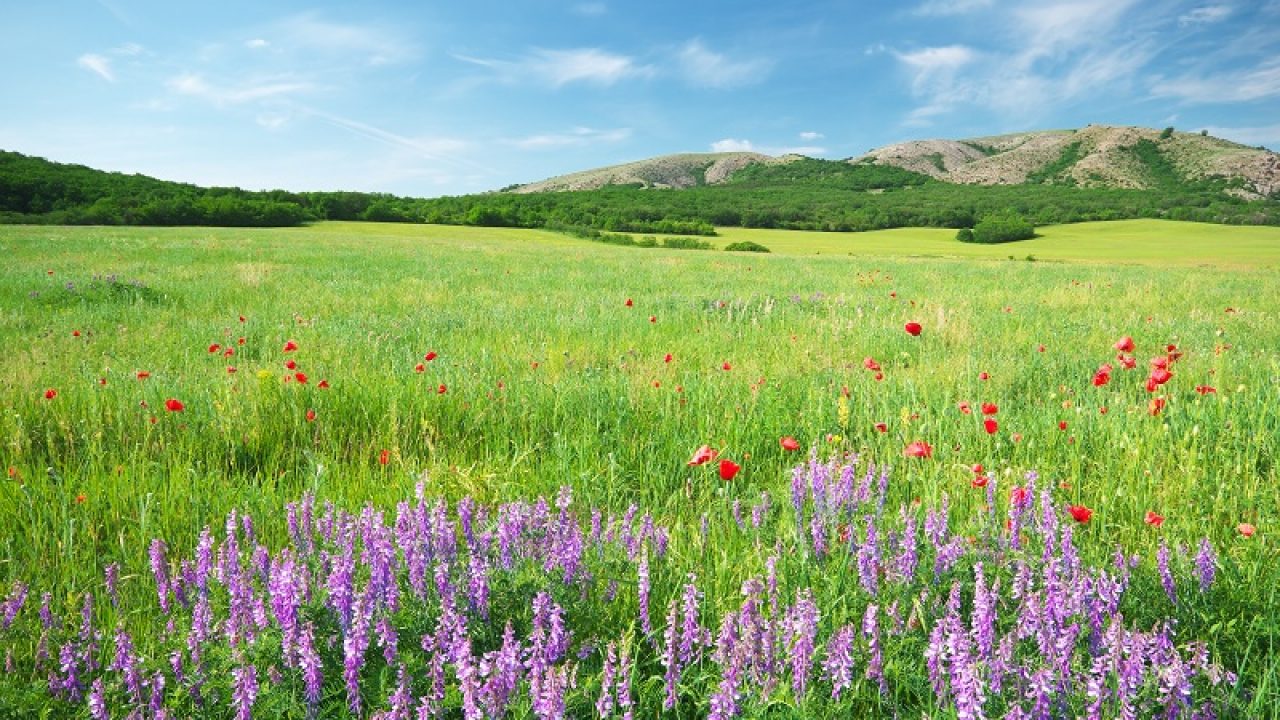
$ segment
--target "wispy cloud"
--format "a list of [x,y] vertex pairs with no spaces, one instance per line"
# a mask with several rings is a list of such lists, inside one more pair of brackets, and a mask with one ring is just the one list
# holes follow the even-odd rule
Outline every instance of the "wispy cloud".
[[582,2],[572,6],[572,11],[577,14],[590,17],[597,17],[606,14],[608,8],[604,2]]
[[1280,123],[1267,126],[1249,127],[1229,127],[1211,126],[1204,128],[1211,135],[1231,140],[1248,145],[1264,145],[1271,148],[1280,148]]
[[624,141],[630,138],[632,134],[631,128],[620,128],[604,130],[584,127],[576,127],[568,132],[562,133],[538,134],[505,141],[510,145],[527,150],[552,149],[614,143]]
[[302,94],[315,90],[316,86],[309,82],[280,78],[251,82],[233,86],[212,84],[199,74],[185,73],[169,80],[166,84],[169,89],[179,94],[194,97],[211,102],[217,105],[236,105],[256,101]]
[[474,149],[473,143],[462,139],[447,137],[411,137],[392,132],[360,121],[311,108],[305,108],[306,113],[338,127],[353,133],[410,153],[420,158],[449,164],[455,166],[479,171],[489,175],[497,174],[497,172],[467,159],[464,154]]
[[77,60],[77,65],[96,74],[106,81],[111,82],[115,82],[115,77],[111,67],[111,62],[107,57],[97,54],[91,53],[87,53],[80,56]]
[[688,81],[695,86],[718,88],[728,88],[754,84],[765,80],[774,63],[767,58],[756,58],[741,60],[733,60],[722,54],[711,51],[700,40],[696,39],[687,43],[680,52],[679,57],[680,64]]
[[372,23],[333,22],[315,13],[304,13],[286,18],[267,28],[266,37],[250,40],[251,44],[257,40],[297,51],[305,51],[325,56],[341,55],[358,58],[362,64],[374,66],[404,63],[420,57],[421,50],[399,27]]
[[1190,74],[1175,78],[1158,80],[1152,87],[1152,93],[1158,97],[1172,97],[1193,103],[1214,103],[1245,102],[1280,97],[1280,59],[1271,59],[1255,67],[1209,74]]
[[1233,9],[1230,5],[1219,4],[1198,7],[1179,17],[1179,24],[1184,26],[1191,25],[1211,24],[1224,20],[1233,13]]
[[748,139],[725,138],[711,143],[710,148],[711,152],[719,153],[734,152],[754,152],[766,155],[775,156],[793,154],[811,157],[825,155],[827,151],[826,148],[815,146],[758,146]]
[[253,38],[245,42],[245,47],[252,49],[262,49],[270,46],[270,42],[262,38]]
[[652,75],[652,68],[640,65],[631,57],[612,53],[596,48],[581,48],[568,50],[536,49],[516,61],[492,59],[455,55],[456,59],[487,68],[495,72],[500,79],[506,82],[518,82],[532,80],[557,88],[577,82],[608,86],[630,77]]
[[752,152],[756,150],[751,141],[744,139],[725,138],[711,143],[710,148],[712,152],[720,153],[727,152]]
[[993,5],[994,0],[928,0],[913,10],[913,14],[920,16],[950,16],[964,14],[989,7]]
[[822,139],[825,137],[823,133],[815,131],[804,131],[799,133],[799,137],[803,140],[808,141],[812,141]]

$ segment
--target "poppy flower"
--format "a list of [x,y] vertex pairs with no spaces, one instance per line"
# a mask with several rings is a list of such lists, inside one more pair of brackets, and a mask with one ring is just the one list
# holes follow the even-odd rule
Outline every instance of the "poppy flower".
[[1117,359],[1125,369],[1134,369],[1136,366],[1136,359],[1133,355],[1121,353],[1117,357]]
[[1135,349],[1135,344],[1133,338],[1130,336],[1122,336],[1113,346],[1116,351],[1128,353],[1131,352]]
[[920,335],[922,331],[922,327],[920,323],[916,322],[908,322],[903,326],[906,332],[914,337]]
[[185,409],[185,405],[180,401],[174,398],[165,399],[165,409],[171,412],[180,412]]
[[971,467],[971,471],[976,475],[981,475],[984,471],[984,466],[981,464],[975,464]]
[[979,379],[983,381],[989,380],[990,375],[987,371],[982,371],[979,375]]
[[294,340],[290,339],[285,344],[283,347],[283,352],[293,352],[298,350],[298,345]]
[[970,404],[966,401],[962,401],[958,404],[958,408],[960,412],[967,415],[971,413],[971,408]]
[[1169,364],[1169,357],[1165,354],[1160,356],[1156,356],[1150,359],[1149,363],[1152,368],[1161,369],[1167,369]]
[[1110,376],[1109,372],[1105,372],[1102,370],[1098,370],[1092,378],[1092,384],[1096,387],[1104,386],[1110,382]]
[[234,374],[237,372],[237,368],[233,366],[228,366],[226,370],[228,374]]
[[242,315],[238,315],[239,322],[243,323],[246,322],[246,317]]
[[1065,421],[1059,421],[1058,425],[1059,431],[1066,431],[1068,427],[1068,423]]
[[881,371],[881,366],[874,359],[870,357],[865,357],[863,363],[864,368],[870,371]]
[[141,370],[136,372],[136,378],[139,380],[144,380],[148,379],[151,375],[149,371]]
[[245,344],[246,340],[244,337],[239,337],[237,340],[237,344],[242,346]]
[[223,355],[225,357],[231,357],[235,355],[235,349],[229,346],[224,350]]
[[56,389],[50,388],[44,392],[44,398],[48,400],[54,399],[58,395]]
[[208,353],[213,354],[220,353],[221,347],[218,343],[214,343],[209,345],[208,349]]
[[445,394],[447,391],[447,386],[443,383],[438,386],[437,390],[437,394]]
[[664,357],[664,363],[668,363],[672,362],[673,357],[671,353],[667,353]]
[[1046,352],[1046,346],[1042,344],[1039,344],[1037,348],[1038,352],[1042,353]]
[[1149,378],[1151,382],[1158,386],[1165,384],[1172,378],[1172,374],[1167,369],[1160,367],[1155,367],[1151,372]]
[[425,365],[422,363],[418,363],[414,368],[415,372],[420,373],[425,372]]
[[785,436],[779,439],[781,448],[785,451],[790,452],[799,450],[800,445],[794,437],[789,436]]
[[87,500],[87,496],[83,493],[79,493],[75,498],[75,502],[78,504],[83,504]]
[[322,379],[317,386],[320,389],[329,389],[330,385],[327,379]]
[[389,450],[385,449],[381,449],[378,459],[379,464],[384,466],[388,464],[390,459]]
[[1217,392],[1215,388],[1211,386],[1204,385],[1200,385],[1195,387],[1195,391],[1201,395],[1205,395]]
[[99,385],[102,386],[106,386],[107,384],[107,378],[105,377],[100,377],[98,381]]
[[731,481],[741,469],[740,465],[729,459],[725,458],[720,461],[718,470],[720,478],[725,481]]
[[878,381],[882,381],[884,379],[884,375],[883,372],[876,372],[874,376],[874,380]]
[[975,488],[983,488],[987,486],[989,482],[989,477],[984,474],[976,474],[971,481],[971,486]]
[[82,333],[78,330],[73,330],[73,334],[72,332],[73,337],[80,337]]
[[437,353],[433,349],[424,355],[424,360],[428,362],[432,361],[438,357]]
[[9,466],[7,469],[7,474],[9,478],[15,478],[18,476],[18,472],[17,468],[13,466]]
[[1074,520],[1078,523],[1084,524],[1089,522],[1093,513],[1091,509],[1082,505],[1070,505],[1068,510]]
[[1236,528],[1239,534],[1246,538],[1250,538],[1255,534],[1256,530],[1255,526],[1247,522],[1238,524]]
[[294,379],[300,384],[307,384],[308,380],[308,376],[302,372],[296,372],[294,375]]
[[994,415],[998,413],[998,406],[993,403],[983,403],[981,407],[982,413],[984,415]]
[[1010,493],[1010,499],[1012,504],[1019,505],[1023,504],[1028,500],[1029,494],[1027,489],[1022,486],[1015,486]]
[[314,422],[316,418],[316,411],[313,409],[308,409],[305,414],[306,422]]
[[877,422],[879,423],[875,423],[874,427],[878,432],[883,433],[887,433],[888,427],[886,423],[882,422]]
[[916,440],[905,447],[903,454],[907,457],[930,458],[934,449],[925,441]]
[[633,301],[631,298],[627,298],[624,304],[626,308],[627,307],[633,307]]
[[656,323],[656,316],[649,316],[649,322],[652,323]]
[[992,418],[988,418],[983,421],[983,428],[987,434],[995,434],[998,430],[998,422]]
[[1159,415],[1165,405],[1165,401],[1163,397],[1156,397],[1149,400],[1148,413],[1153,416]]
[[692,457],[687,463],[688,466],[696,466],[701,465],[713,459],[718,455],[718,451],[713,449],[708,445],[704,445],[697,449]]
[[732,368],[731,364],[727,361],[725,361],[722,365],[722,369],[725,371],[730,371]]
[[297,366],[296,362],[292,360],[288,360],[285,364],[285,367],[290,370],[295,370]]
[[1145,512],[1144,523],[1154,527],[1159,527],[1163,524],[1165,517],[1154,512],[1154,511],[1149,510]]

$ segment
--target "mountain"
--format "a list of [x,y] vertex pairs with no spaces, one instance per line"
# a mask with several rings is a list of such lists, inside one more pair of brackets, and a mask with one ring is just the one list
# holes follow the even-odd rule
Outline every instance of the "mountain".
[[[1222,190],[1246,200],[1280,196],[1280,154],[1202,134],[1134,127],[1091,125],[1077,130],[1050,130],[957,140],[937,139],[912,141],[885,146],[845,161],[851,164],[893,166],[945,182],[969,185],[1060,185],[1087,188],[1136,189],[1158,190],[1207,183],[1222,184]],[[773,157],[756,153],[677,154],[578,172],[511,188],[516,193],[592,190],[610,186],[684,189],[732,182],[741,171],[752,166],[787,164],[801,158],[795,155]]]

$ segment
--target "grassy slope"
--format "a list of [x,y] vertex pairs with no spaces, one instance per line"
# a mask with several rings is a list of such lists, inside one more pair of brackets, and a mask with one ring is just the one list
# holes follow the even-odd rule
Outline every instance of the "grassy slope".
[[[1181,619],[1193,635],[1215,620],[1240,616],[1214,647],[1255,681],[1277,678],[1262,629],[1278,615],[1275,599],[1252,591],[1274,578],[1274,528],[1280,503],[1275,455],[1280,402],[1275,386],[1280,281],[1272,270],[1241,271],[1244,256],[1275,264],[1274,230],[1256,235],[1257,248],[1179,251],[1165,268],[890,257],[937,252],[1052,257],[1027,243],[991,248],[963,246],[918,230],[860,235],[744,234],[779,251],[769,256],[618,248],[532,231],[330,223],[300,230],[0,227],[0,341],[9,350],[0,357],[0,465],[14,467],[25,482],[0,484],[0,517],[19,519],[0,540],[0,582],[18,576],[61,593],[100,586],[102,564],[120,560],[125,594],[146,597],[146,560],[136,549],[157,535],[186,552],[197,529],[238,506],[275,519],[282,504],[310,488],[338,501],[391,503],[408,496],[419,472],[429,471],[432,492],[506,500],[574,484],[579,502],[619,509],[638,501],[677,528],[673,563],[711,582],[711,603],[733,603],[743,573],[758,570],[760,549],[732,539],[703,555],[688,544],[702,510],[724,523],[734,496],[750,503],[764,489],[784,503],[792,457],[779,451],[778,436],[859,451],[869,458],[899,465],[892,503],[950,494],[958,517],[975,513],[982,500],[968,485],[974,461],[1016,478],[1032,467],[1069,486],[1063,497],[1095,508],[1095,519],[1076,535],[1088,555],[1101,558],[1122,541],[1152,562],[1156,534],[1141,521],[1148,508],[1165,513],[1168,537],[1191,542],[1207,531],[1224,550],[1223,615],[1188,606]],[[1168,342],[1185,349],[1160,418],[1149,417],[1139,369],[1097,389],[1088,380],[1126,332],[1138,339],[1140,363]],[[1113,247],[1084,226],[1047,229],[1039,247],[1075,231],[1077,259],[1155,262],[1166,238],[1197,239],[1200,226],[1124,222],[1103,228],[1135,238]],[[743,460],[744,471],[730,487],[683,463],[702,442]],[[97,273],[144,281],[147,293],[123,297],[80,293]],[[295,338],[310,385],[281,384],[281,345]],[[999,402],[1001,433],[990,437],[956,403]],[[913,439],[928,439],[936,449],[933,461],[907,463],[900,452]],[[231,361],[207,352],[209,343],[232,344],[239,335],[248,339]],[[887,377],[876,383],[860,363],[868,355],[881,360]],[[1232,529],[1244,519],[1259,526],[1259,536],[1245,544]],[[901,331],[907,319],[925,323],[926,334],[913,339]],[[412,370],[429,348],[441,353],[424,374]],[[187,403],[181,416],[159,410],[167,396]],[[1227,268],[1178,267],[1228,257]],[[840,417],[841,387],[849,388],[849,417]],[[269,539],[282,535],[277,519],[260,530]],[[850,241],[875,260],[846,256]],[[1249,238],[1252,228],[1208,228]],[[1219,393],[1201,398],[1193,387],[1217,385]],[[382,448],[392,451],[388,467],[375,461]]]

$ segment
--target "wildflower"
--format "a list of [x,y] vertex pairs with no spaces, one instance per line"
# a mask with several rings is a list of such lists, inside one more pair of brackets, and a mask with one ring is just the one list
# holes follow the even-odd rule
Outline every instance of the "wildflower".
[[866,357],[863,361],[863,366],[868,370],[877,372],[881,370],[881,367],[877,361],[870,357]]
[[718,455],[718,451],[713,449],[708,445],[703,445],[698,449],[687,463],[688,466],[694,466],[701,465],[713,459]]
[[217,343],[213,343],[208,346],[208,353],[215,354],[221,351],[221,346]]
[[389,463],[390,455],[388,449],[382,449],[379,454],[378,459],[379,464],[384,466]]
[[1163,397],[1155,397],[1150,400],[1148,406],[1148,414],[1155,416],[1159,415],[1165,405],[1165,401]]
[[180,401],[174,398],[165,399],[165,408],[170,412],[180,412],[185,409],[185,405]]
[[998,430],[998,422],[992,418],[986,418],[983,422],[983,428],[987,434],[995,434]]
[[908,322],[903,326],[906,332],[914,337],[920,335],[922,331],[922,327],[920,323],[916,322]]
[[1246,538],[1250,538],[1255,534],[1256,530],[1255,526],[1247,522],[1239,523],[1236,528],[1239,534]]
[[668,363],[672,362],[673,357],[671,353],[667,353],[664,357],[664,363]]
[[316,418],[316,411],[310,408],[305,412],[305,417],[307,422],[314,422]]
[[979,375],[979,379],[983,381],[989,380],[990,376],[988,372],[982,371]]
[[1082,524],[1088,523],[1092,516],[1094,510],[1082,505],[1069,505],[1068,511],[1076,522]]
[[1212,394],[1217,392],[1215,388],[1211,386],[1205,385],[1200,385],[1195,387],[1196,392],[1202,395]]
[[656,320],[656,316],[649,316],[649,322],[652,323],[656,323],[657,319]]
[[287,353],[289,352],[293,352],[298,350],[298,345],[294,340],[290,339],[285,344],[283,347],[283,352]]
[[437,394],[441,395],[447,393],[447,386],[442,383],[437,387]]
[[424,361],[430,362],[437,358],[438,356],[437,352],[433,350],[429,350],[424,356]]
[[284,363],[286,369],[293,371],[297,368],[297,364],[294,360],[290,359]]
[[1059,421],[1058,425],[1059,431],[1066,431],[1068,428],[1068,423],[1065,421]]
[[981,410],[983,415],[994,415],[998,413],[998,406],[993,403],[982,403]]
[[632,299],[631,298],[627,298],[624,303],[625,307],[633,307],[634,304]]
[[958,404],[958,408],[961,413],[968,415],[972,413],[970,404],[966,401],[962,401]]
[[789,452],[797,451],[800,447],[800,445],[794,437],[789,436],[780,437],[780,445],[783,450]]
[[329,389],[330,385],[327,379],[322,379],[317,386],[320,389]]
[[730,371],[732,369],[732,365],[727,361],[725,361],[722,365],[722,370],[726,371]]
[[423,373],[425,370],[425,366],[423,363],[419,363],[414,367],[414,371],[418,373]]
[[907,457],[930,458],[934,449],[925,441],[916,440],[905,447],[903,454]]
[[1195,560],[1201,593],[1207,592],[1214,580],[1216,571],[1216,555],[1208,538],[1204,537],[1201,541],[1198,553]]
[[878,422],[874,424],[875,431],[882,433],[887,433],[888,427],[886,423],[882,422]]
[[44,398],[47,400],[51,400],[55,398],[58,394],[56,389],[50,388],[44,392]]
[[1158,514],[1151,510],[1145,512],[1144,523],[1154,527],[1160,527],[1165,520],[1164,516]]
[[1135,344],[1132,337],[1127,335],[1122,337],[1114,343],[1113,348],[1120,352],[1131,353],[1135,348]]
[[722,480],[727,481],[732,480],[741,469],[740,465],[729,459],[725,458],[720,461],[719,468],[719,474]]

